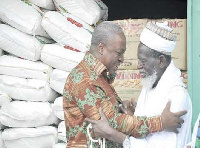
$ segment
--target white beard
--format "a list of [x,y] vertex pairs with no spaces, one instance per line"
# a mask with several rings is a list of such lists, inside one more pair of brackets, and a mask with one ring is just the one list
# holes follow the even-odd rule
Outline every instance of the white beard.
[[148,76],[147,77],[142,79],[142,82],[141,82],[144,88],[148,90],[152,89],[152,88],[154,84],[157,79],[157,74],[156,76],[157,72],[155,70],[154,73],[152,75]]

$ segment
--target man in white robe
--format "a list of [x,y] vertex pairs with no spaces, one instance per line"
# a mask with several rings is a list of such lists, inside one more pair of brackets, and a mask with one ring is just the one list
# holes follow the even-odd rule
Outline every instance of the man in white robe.
[[170,132],[164,132],[154,133],[143,139],[135,139],[134,137],[130,137],[131,147],[136,148],[184,148],[190,139],[190,134],[192,111],[191,101],[188,93],[182,80],[181,75],[181,71],[176,67],[171,59],[171,53],[175,47],[175,41],[176,37],[171,33],[172,29],[167,26],[167,22],[163,23],[155,23],[149,22],[146,27],[141,34],[140,39],[140,43],[138,49],[138,58],[139,62],[138,67],[143,78],[142,82],[143,84],[143,88],[139,97],[135,111],[134,115],[139,116],[147,116],[160,115],[168,101],[171,101],[171,106],[170,111],[175,112],[182,110],[186,110],[189,112],[183,117],[184,123],[180,129],[178,134]]
[[[141,34],[140,39],[140,43],[138,47],[138,68],[143,79],[143,88],[139,97],[135,111],[134,115],[139,116],[149,116],[160,115],[164,109],[169,100],[171,103],[170,111],[175,112],[183,110],[187,110],[187,114],[183,116],[184,122],[178,133],[168,132],[164,131],[157,133],[153,133],[142,139],[137,139],[133,137],[129,137],[127,136],[123,143],[123,148],[184,148],[190,139],[191,120],[192,114],[192,107],[190,98],[181,77],[181,71],[176,67],[171,59],[171,53],[175,48],[176,40],[176,36],[171,33],[172,29],[167,26],[167,22],[162,23],[148,22],[146,27]],[[101,127],[96,124],[103,123],[103,120],[98,123],[94,121],[95,131],[99,127]],[[116,132],[112,132],[116,134],[110,134],[109,137],[114,137],[119,134]],[[106,137],[105,134],[97,134],[102,137]],[[107,124],[105,124],[104,129],[108,130]]]
[[170,111],[175,112],[182,110],[187,110],[188,112],[183,118],[185,122],[184,123],[179,131],[179,135],[171,132],[162,132],[150,134],[149,136],[143,139],[138,140],[133,137],[130,138],[131,142],[131,147],[136,148],[184,148],[186,143],[189,141],[190,135],[190,129],[192,113],[191,103],[190,98],[184,84],[183,83],[181,77],[181,72],[175,67],[173,62],[172,61],[165,71],[155,88],[150,89],[143,87],[142,91],[138,100],[137,105],[135,112],[136,117],[137,116],[147,116],[159,115],[163,110],[166,104],[170,99],[171,101],[171,106]]

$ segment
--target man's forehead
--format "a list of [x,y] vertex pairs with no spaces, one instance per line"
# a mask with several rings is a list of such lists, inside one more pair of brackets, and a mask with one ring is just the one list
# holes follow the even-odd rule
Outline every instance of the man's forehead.
[[138,46],[138,53],[137,54],[138,58],[144,58],[142,59],[147,58],[153,57],[152,56],[152,55],[149,49],[150,48],[147,48],[144,46],[140,48]]
[[141,43],[140,43],[138,47],[138,52],[150,53],[152,49],[151,49],[145,45]]
[[122,34],[116,34],[114,35],[113,35],[109,38],[107,42],[111,43],[112,44],[117,44],[121,43],[125,45],[126,45],[126,41],[124,35]]

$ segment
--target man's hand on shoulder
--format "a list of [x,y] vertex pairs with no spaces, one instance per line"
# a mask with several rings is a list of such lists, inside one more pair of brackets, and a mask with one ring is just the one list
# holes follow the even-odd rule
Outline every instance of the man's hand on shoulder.
[[111,126],[110,125],[108,120],[102,109],[100,107],[99,111],[101,118],[100,120],[94,120],[87,118],[85,118],[85,121],[92,124],[93,133],[95,137],[104,138],[106,138],[107,139],[118,143],[121,144],[123,143],[126,137],[126,135],[120,132],[119,132]]
[[170,110],[171,102],[170,100],[166,105],[166,106],[161,115],[162,121],[163,130],[166,131],[178,133],[178,128],[181,128],[182,124],[183,122],[184,124],[184,120],[180,118],[182,117],[181,116],[185,115],[187,112],[188,111],[182,111],[174,113],[173,114]]

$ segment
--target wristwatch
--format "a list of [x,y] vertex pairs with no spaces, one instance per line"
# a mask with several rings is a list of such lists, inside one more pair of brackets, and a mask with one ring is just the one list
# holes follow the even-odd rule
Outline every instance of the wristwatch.
[[131,148],[130,136],[129,138],[128,134],[123,142],[123,148]]

